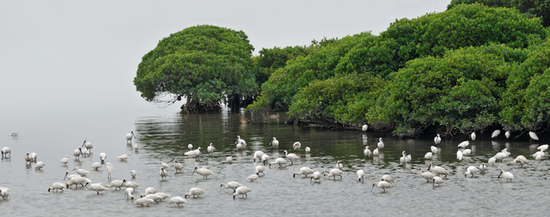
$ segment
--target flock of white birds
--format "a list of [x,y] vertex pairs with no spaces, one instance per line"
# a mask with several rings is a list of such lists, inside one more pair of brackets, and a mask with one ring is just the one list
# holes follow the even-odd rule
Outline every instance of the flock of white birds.
[[[135,205],[146,206],[163,201],[170,197],[167,203],[178,206],[187,202],[186,197],[200,197],[206,190],[197,187],[191,188],[183,197],[179,196],[171,197],[171,195],[163,192],[159,192],[153,187],[146,188],[143,193],[136,197],[136,191],[140,185],[134,181],[120,180],[112,180],[110,184],[103,185],[99,183],[93,183],[87,176],[90,171],[77,167],[72,170],[77,174],[71,174],[67,171],[63,180],[66,183],[56,182],[49,187],[48,191],[62,192],[66,188],[86,188],[99,194],[113,188],[120,190],[125,189],[126,199],[135,199]],[[265,169],[264,165],[281,167],[288,164],[293,165],[301,157],[284,149],[284,157],[279,157],[270,162],[270,156],[261,151],[254,152],[253,161],[259,160],[264,163],[255,167],[255,173],[247,177],[250,181],[254,181],[264,174]],[[293,178],[297,175],[310,176],[310,182],[319,182],[323,176],[342,179],[343,167],[341,162],[337,161],[333,169],[323,173],[313,170],[308,167],[301,167],[299,171],[293,173]],[[434,166],[430,164],[425,172],[423,168],[418,169],[421,177],[432,183],[434,189],[441,184],[450,174],[444,167]],[[469,166],[463,175],[473,177],[477,174],[484,173],[487,166],[510,156],[510,152],[506,148],[488,160],[487,164],[483,163],[478,166]],[[219,186],[233,190],[233,200],[236,196],[247,197],[251,189],[235,181],[224,183]],[[109,181],[114,168],[111,163],[105,162],[108,156],[104,153],[99,153],[99,162],[94,163],[89,167],[93,170],[99,170],[102,166],[107,170]],[[83,144],[73,151],[73,156],[76,160],[82,156],[88,156],[94,148],[91,142],[84,140]],[[34,170],[40,170],[46,165],[42,162],[37,160],[37,154],[33,152],[25,154],[24,159],[28,165],[34,163]],[[375,187],[381,188],[384,192],[392,186],[393,178],[389,175],[382,175],[381,181],[373,183],[371,190]],[[383,139],[379,138],[378,146],[371,152],[368,145],[364,150],[365,158],[376,157],[385,146]],[[469,141],[458,143],[457,160],[462,160],[463,156],[470,155],[473,150],[468,148]],[[192,174],[196,173],[206,179],[215,173],[205,166],[201,167],[195,166]],[[193,144],[188,144],[189,151],[184,154],[190,158],[199,159],[203,154],[200,146],[193,150]],[[160,180],[167,180],[169,164],[162,162],[158,171]],[[532,156],[536,160],[541,160],[545,155],[549,145],[545,144],[538,147],[538,151]],[[437,146],[431,146],[430,151],[425,154],[424,158],[429,160],[442,151]],[[245,140],[238,136],[235,145],[237,151],[243,150],[247,145]],[[524,155],[519,155],[513,160],[513,164],[529,164],[529,160]],[[411,162],[412,156],[403,151],[400,160],[400,164],[405,165]],[[514,179],[513,173],[502,170],[497,178],[503,177],[508,182]],[[8,199],[10,192],[10,188],[0,187],[0,196],[4,200]],[[3,158],[11,157],[11,150],[8,146],[0,150]],[[185,167],[175,159],[172,166],[178,173]],[[356,173],[359,183],[364,181],[365,171],[359,169]],[[132,139],[137,138],[131,130],[126,136],[127,144],[132,145]],[[279,148],[279,142],[274,136],[269,145],[275,148]],[[292,146],[295,152],[301,150],[301,142],[295,142]],[[117,157],[119,161],[126,161],[131,155],[124,154]],[[206,148],[209,155],[216,150],[212,143]],[[60,163],[66,165],[69,161],[69,155],[61,159]],[[434,140],[435,145],[440,144],[441,138],[438,133]],[[529,132],[530,139],[538,140],[537,135],[533,132]],[[492,134],[492,139],[500,135],[500,130],[495,130]],[[130,174],[134,180],[138,173],[133,169]],[[469,135],[471,140],[476,140],[475,132]],[[139,148],[139,144],[133,144],[133,148],[136,152]],[[234,159],[230,156],[225,159],[228,164]],[[510,137],[510,131],[505,132],[506,139]],[[311,151],[310,147],[305,147],[306,154]],[[362,130],[366,131],[368,126],[364,125]],[[444,174],[444,178],[439,177]]]

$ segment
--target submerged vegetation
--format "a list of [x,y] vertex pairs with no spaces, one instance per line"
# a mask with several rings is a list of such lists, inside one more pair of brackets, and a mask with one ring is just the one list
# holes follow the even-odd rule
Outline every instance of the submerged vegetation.
[[[217,27],[226,33],[212,41],[204,34],[194,34],[194,43],[207,43],[203,46],[187,47],[174,43],[174,35],[180,35],[192,28],[202,31],[203,26],[191,27],[161,41],[156,49],[144,56],[134,83],[145,99],[152,100],[160,93],[168,92],[177,95],[185,95],[198,102],[218,105],[225,97],[234,95],[238,100],[254,99],[253,103],[246,107],[247,111],[288,111],[293,124],[313,123],[341,127],[357,127],[367,123],[372,131],[390,131],[399,136],[418,136],[428,131],[450,136],[495,128],[516,131],[530,130],[540,132],[550,131],[550,52],[549,29],[544,27],[545,11],[506,8],[499,5],[470,4],[466,1],[453,1],[445,12],[427,14],[418,18],[397,20],[378,36],[365,32],[338,39],[324,39],[320,41],[313,41],[311,45],[281,48],[262,49],[257,56],[251,57],[251,48],[244,33]],[[206,78],[201,72],[210,72]]]

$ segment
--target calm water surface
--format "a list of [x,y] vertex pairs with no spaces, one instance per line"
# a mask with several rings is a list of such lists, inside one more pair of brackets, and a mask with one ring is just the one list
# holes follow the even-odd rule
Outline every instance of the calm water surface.
[[[538,145],[523,141],[509,141],[503,138],[495,140],[477,140],[470,143],[475,151],[460,162],[456,160],[457,145],[468,137],[443,140],[440,153],[432,162],[422,159],[433,143],[432,139],[406,140],[379,133],[354,131],[335,131],[310,127],[295,127],[283,124],[286,119],[283,113],[279,119],[272,119],[260,114],[246,114],[253,124],[240,124],[234,113],[223,112],[214,114],[192,115],[159,115],[143,116],[136,119],[92,117],[85,122],[77,120],[36,120],[40,125],[27,124],[17,127],[21,135],[17,138],[10,137],[11,132],[1,132],[0,146],[10,146],[13,157],[0,161],[0,186],[11,188],[9,200],[0,200],[0,216],[58,216],[63,213],[94,216],[107,215],[158,216],[183,215],[262,215],[266,216],[295,215],[302,216],[319,215],[357,216],[372,215],[378,216],[413,215],[523,215],[544,216],[550,209],[547,204],[550,199],[548,175],[549,163],[545,160],[521,167],[510,163],[518,155],[526,155],[530,160]],[[90,171],[88,177],[95,183],[110,184],[104,167],[97,171],[91,171],[90,164],[99,161],[100,152],[108,154],[107,161],[115,166],[112,179],[131,179],[130,170],[136,170],[138,174],[134,181],[140,184],[137,195],[149,187],[177,196],[183,196],[191,187],[201,187],[207,192],[199,198],[189,198],[182,208],[163,202],[147,207],[140,207],[125,199],[124,191],[109,190],[99,195],[85,188],[68,189],[63,193],[50,193],[46,191],[53,182],[62,181],[65,172],[79,166]],[[291,166],[266,168],[265,175],[255,182],[249,182],[246,177],[254,173],[255,166],[261,164],[253,161],[253,152],[262,150],[273,159],[283,156],[283,150],[289,150],[295,141],[302,142],[302,149],[297,152],[301,159]],[[303,165],[324,173],[333,168],[337,160],[344,164],[344,174],[342,180],[323,177],[320,183],[311,184],[309,178],[291,177]],[[440,187],[435,188],[419,175],[418,167],[427,168],[430,163],[446,168],[451,174]],[[465,178],[463,174],[468,166],[478,166],[504,148],[510,149],[511,156],[503,161],[489,167],[486,174],[479,174],[473,178]],[[232,189],[219,188],[221,182],[238,181],[252,189],[247,198],[232,199]],[[160,162],[172,164],[174,159],[180,161],[185,167],[182,173],[174,174],[175,170],[171,167],[167,181],[161,181],[159,174]],[[91,157],[73,160],[72,153],[85,139],[94,144]],[[383,138],[386,145],[380,156],[368,159],[362,153],[366,144],[375,149],[379,137]],[[23,158],[26,152],[35,152],[46,165],[42,170],[33,170],[34,164],[27,166]],[[370,187],[386,173],[396,180],[384,194],[381,189]],[[199,162],[184,156],[188,144],[203,148],[203,155]],[[141,145],[138,153],[125,143],[125,134],[133,129],[139,139],[133,141]],[[195,165],[211,169],[215,174],[205,179],[197,174],[191,174]],[[512,183],[497,178],[500,168],[512,172],[515,178]],[[247,141],[246,150],[237,152],[234,143],[238,134]],[[411,164],[404,166],[399,164],[402,150],[413,156]],[[358,182],[355,172],[361,168],[366,172],[365,182]],[[274,135],[281,142],[277,150],[268,145]],[[210,157],[205,150],[211,142],[217,149]],[[123,154],[132,154],[126,162],[118,161],[116,157]],[[58,161],[68,154],[70,159],[68,166],[64,166]],[[224,161],[229,155],[235,159],[230,165]],[[313,150],[308,155],[304,151],[306,145]],[[55,127],[48,127],[48,123],[56,122]]]

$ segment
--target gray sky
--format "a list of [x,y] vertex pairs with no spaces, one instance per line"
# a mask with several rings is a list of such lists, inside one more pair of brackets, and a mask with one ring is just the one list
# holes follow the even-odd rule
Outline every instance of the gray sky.
[[427,13],[444,11],[451,0],[339,1],[182,1],[100,1],[0,1],[0,96],[2,100],[1,121],[9,121],[16,115],[72,114],[88,114],[96,112],[143,112],[162,113],[178,111],[179,105],[174,105],[164,109],[159,109],[142,99],[136,91],[132,81],[142,56],[155,47],[159,40],[185,28],[201,24],[208,24],[244,31],[257,52],[262,48],[308,45],[314,39],[341,37],[371,30],[375,35],[384,30],[396,19],[418,17]]

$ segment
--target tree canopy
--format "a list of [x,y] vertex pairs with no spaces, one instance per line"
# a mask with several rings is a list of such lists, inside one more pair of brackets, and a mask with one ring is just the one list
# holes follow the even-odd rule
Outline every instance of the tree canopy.
[[508,130],[549,129],[550,113],[550,103],[544,96],[549,93],[547,75],[550,61],[546,61],[548,46],[547,40],[548,31],[540,24],[540,18],[524,14],[513,8],[491,7],[480,4],[459,4],[442,13],[429,13],[418,18],[397,20],[386,30],[376,37],[368,32],[333,40],[325,46],[319,47],[308,54],[288,61],[272,73],[267,82],[263,83],[261,94],[248,110],[287,108],[293,123],[313,123],[343,126],[359,126],[365,123],[370,125],[369,129],[380,131],[390,130],[400,136],[418,136],[428,129],[447,136],[485,130],[491,127],[503,127]]
[[446,9],[451,9],[461,4],[465,4],[480,3],[486,5],[490,7],[503,7],[514,8],[518,9],[522,13],[526,13],[535,16],[540,17],[544,27],[550,26],[550,0],[452,0]]
[[220,102],[230,97],[234,99],[240,99],[253,96],[257,93],[257,85],[252,69],[252,52],[255,48],[248,42],[248,37],[244,32],[208,25],[200,25],[187,28],[159,41],[156,48],[144,55],[138,67],[137,75],[134,79],[135,87],[147,101],[155,101],[170,94],[174,99],[183,96],[187,98],[186,107],[188,112],[210,110],[218,107]]

